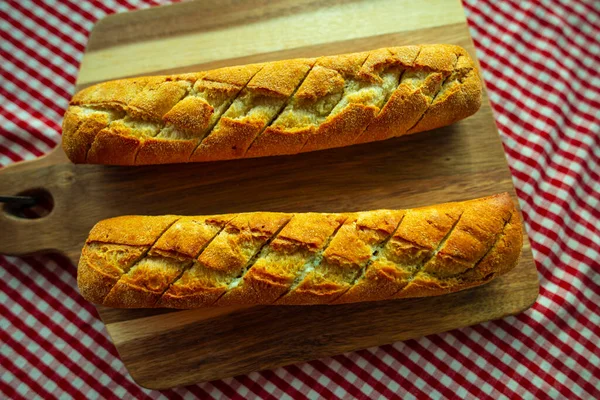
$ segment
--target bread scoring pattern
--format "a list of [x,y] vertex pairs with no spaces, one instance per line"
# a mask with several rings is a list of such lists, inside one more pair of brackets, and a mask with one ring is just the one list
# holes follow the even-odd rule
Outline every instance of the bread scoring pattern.
[[444,126],[473,114],[481,104],[481,84],[476,67],[464,48],[451,45],[424,45],[385,48],[367,52],[306,59],[297,59],[224,68],[204,72],[169,76],[133,78],[103,83],[84,89],[73,97],[63,122],[63,147],[71,160],[78,163],[133,165],[208,161],[298,153],[387,139]]
[[90,301],[112,307],[144,307],[195,308],[234,305],[282,304],[334,304],[437,295],[458,291],[485,283],[513,268],[517,263],[522,247],[521,221],[509,195],[503,194],[480,199],[407,210],[381,210],[341,214],[303,213],[294,214],[261,212],[197,217],[164,216],[160,217],[126,216],[102,221],[93,228],[83,250],[78,270],[78,282],[81,293]]

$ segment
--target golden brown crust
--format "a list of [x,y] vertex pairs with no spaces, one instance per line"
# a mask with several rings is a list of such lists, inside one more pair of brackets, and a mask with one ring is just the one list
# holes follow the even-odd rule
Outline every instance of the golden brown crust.
[[140,140],[136,137],[122,135],[120,130],[108,130],[108,128],[98,133],[87,154],[87,162],[91,163],[117,165],[134,165],[137,150],[140,144]]
[[153,246],[151,254],[161,256],[184,259],[194,259],[200,254],[201,250],[205,248],[219,231],[234,217],[228,214],[212,217],[183,217],[177,220],[160,238]]
[[[416,124],[431,104],[431,96],[439,90],[443,82],[443,74],[439,73],[430,73],[423,80],[422,84],[417,88],[401,80],[398,88],[394,91],[385,105],[372,123],[369,124],[367,128],[355,142],[358,143],[365,143],[374,141],[387,139],[404,134]],[[403,115],[402,119],[398,120],[398,115]],[[390,126],[395,127],[390,130]]]
[[401,222],[396,231],[382,250],[381,256],[371,264],[365,273],[365,278],[357,281],[346,293],[336,300],[336,303],[344,303],[365,300],[381,300],[393,297],[399,291],[406,286],[413,273],[416,266],[422,265],[425,260],[431,257],[436,248],[450,230],[461,214],[453,203],[448,204],[406,211]]
[[63,147],[68,157],[75,163],[135,165],[210,161],[300,153],[380,140],[444,126],[472,115],[480,107],[482,87],[474,62],[461,47],[450,45],[422,45],[385,48],[366,52],[307,59],[297,59],[224,68],[192,74],[127,79],[102,83],[83,90],[73,97],[63,122]]
[[64,117],[63,142],[63,148],[68,157],[75,162],[80,163],[84,163],[87,157],[87,153],[93,142],[98,132],[106,128],[115,117],[115,113],[111,113],[93,110],[88,112],[80,107],[74,106],[68,108]]
[[214,113],[214,107],[209,104],[206,100],[198,97],[187,97],[180,101],[165,114],[163,118],[165,122],[171,124],[175,127],[184,131],[195,132],[201,132],[208,128],[210,124],[211,117]]
[[257,135],[261,132],[265,123],[265,119],[247,119],[242,121],[224,117],[219,121],[219,127],[212,132],[195,150],[189,160],[193,162],[222,160],[224,155],[227,159],[241,157]]
[[342,73],[336,70],[321,66],[318,61],[297,91],[295,95],[297,99],[305,101],[311,101],[315,102],[325,96],[335,93],[342,92],[345,82]]
[[281,228],[287,224],[291,216],[278,213],[249,213],[227,217],[229,221],[204,249],[190,268],[183,272],[180,279],[170,285],[156,306],[183,308],[195,308],[213,305],[227,291],[229,286],[241,275],[262,249]]
[[245,154],[246,157],[254,157],[269,156],[274,154],[283,155],[300,153],[309,136],[314,134],[315,128],[311,126],[304,128],[297,129],[292,131],[281,127],[277,127],[269,126],[251,145],[251,146]]
[[77,279],[81,294],[87,299],[96,303],[102,303],[107,295],[118,281],[121,275],[124,273],[123,266],[131,265],[139,259],[149,248],[149,246],[136,246],[114,245],[101,244],[97,246],[89,245],[84,248],[78,268],[78,274]]
[[373,106],[366,106],[359,104],[349,104],[343,111],[322,123],[312,136],[310,136],[301,150],[305,152],[319,150],[330,147],[341,147],[349,143],[354,143],[358,137],[377,115],[378,109]]
[[279,61],[268,63],[251,79],[247,86],[248,90],[267,96],[281,97],[286,98],[292,95],[298,85],[299,81],[305,76],[314,63],[315,59],[292,59],[294,60]]
[[78,272],[77,279],[79,290],[82,296],[89,301],[98,304],[103,304],[104,299],[119,280],[119,276],[112,276],[91,266],[87,260],[82,260],[78,266]]
[[128,216],[102,221],[93,228],[83,250],[79,266],[78,284],[84,297],[93,302],[113,307],[155,307],[192,308],[216,306],[265,304],[335,304],[444,294],[483,284],[513,268],[518,262],[522,245],[521,219],[507,193],[474,200],[406,210],[382,210],[341,214],[300,213],[292,214],[259,212],[206,217],[156,217]]
[[126,79],[115,81],[110,81],[100,84],[92,86],[82,90],[74,95],[70,104],[76,106],[83,106],[93,105],[106,108],[111,107],[119,108],[124,110],[129,102],[140,92],[142,91],[149,81],[149,77],[141,77],[139,78]]
[[315,268],[311,271],[285,296],[278,300],[275,304],[325,304],[333,302],[354,286],[362,271],[368,266],[369,262],[386,243],[386,239],[395,231],[403,217],[404,211],[379,210],[365,213],[350,214],[331,240],[322,255],[323,258],[319,265],[320,268]]
[[161,122],[163,118],[187,93],[191,88],[191,82],[186,80],[178,81],[169,80],[158,78],[153,78],[146,87],[129,102],[127,106],[128,112],[131,117],[135,119],[156,121]]
[[476,71],[472,69],[465,78],[458,83],[436,98],[417,125],[406,133],[410,134],[437,128],[448,125],[465,118],[471,115],[479,109],[481,105],[481,83]]
[[149,138],[142,142],[139,146],[133,165],[142,165],[163,164],[178,163],[180,160],[185,159],[193,152],[197,145],[197,141],[193,140],[171,140],[159,138]]
[[148,246],[153,245],[156,239],[163,231],[180,217],[168,215],[155,217],[139,216],[116,217],[104,220],[93,227],[86,242],[87,243],[99,242],[104,243],[117,243],[125,245],[140,246]]
[[292,94],[311,68],[315,60],[309,59],[298,59],[285,62],[275,62],[266,64],[249,82],[247,86],[211,131],[194,151],[190,158],[192,162],[242,158],[253,142],[267,126],[285,104],[288,97]]

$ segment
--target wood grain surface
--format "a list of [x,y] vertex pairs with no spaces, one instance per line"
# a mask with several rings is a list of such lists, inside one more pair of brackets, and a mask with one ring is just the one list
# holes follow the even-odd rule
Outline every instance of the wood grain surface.
[[[5,208],[0,213],[0,254],[22,255],[50,251],[64,253],[76,264],[85,238],[93,225],[101,219],[124,214],[170,214],[197,215],[253,211],[334,212],[413,207],[480,197],[506,191],[516,200],[510,174],[487,97],[479,113],[450,127],[386,141],[298,155],[209,163],[135,167],[71,165],[60,148],[38,160],[12,165],[0,171],[0,195],[12,195],[30,191],[52,195],[55,207],[47,217],[31,220],[17,217]],[[538,293],[538,279],[527,237],[519,265],[508,274],[484,286],[444,297],[334,306],[281,306],[180,311],[98,309],[131,376],[141,385],[150,388],[165,388],[226,377],[441,332],[521,312],[534,303]],[[309,57],[418,43],[453,43],[463,46],[476,57],[459,0],[438,0],[430,2],[394,1],[276,1],[246,0],[239,2],[217,0],[182,4],[110,16],[100,21],[93,31],[79,74],[78,89],[98,81],[135,75],[197,71],[222,66],[297,57]]]

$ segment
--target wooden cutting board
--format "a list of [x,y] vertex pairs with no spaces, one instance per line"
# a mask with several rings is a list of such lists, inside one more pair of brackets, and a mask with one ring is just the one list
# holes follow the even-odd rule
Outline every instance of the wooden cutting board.
[[[295,212],[310,211],[335,212],[390,208],[406,208],[474,198],[507,191],[515,198],[511,177],[487,97],[477,115],[446,128],[383,142],[292,156],[211,163],[130,168],[70,164],[60,148],[37,160],[9,166],[0,171],[0,194],[12,195],[25,192],[53,197],[54,207],[48,216],[34,220],[15,217],[6,207],[0,214],[0,253],[19,255],[51,251],[63,252],[76,264],[87,233],[98,220],[122,214],[177,214],[192,215],[266,210]],[[444,297],[334,306],[291,307],[281,306],[183,311],[98,309],[127,368],[138,384],[150,388],[165,388],[227,377],[436,333],[518,313],[532,305],[538,295],[538,279],[527,237],[520,262],[512,272],[488,285]],[[456,43],[475,53],[459,0],[301,1],[283,0],[266,3],[262,1],[221,2],[213,1],[186,3],[110,16],[99,21],[93,30],[79,76],[77,89],[100,81],[134,75],[185,72],[244,63],[333,54],[417,43]]]

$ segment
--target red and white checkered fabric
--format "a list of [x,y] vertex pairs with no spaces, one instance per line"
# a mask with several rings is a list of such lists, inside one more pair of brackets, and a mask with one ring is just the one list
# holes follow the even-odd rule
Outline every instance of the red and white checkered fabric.
[[[153,392],[140,388],[131,380],[95,311],[76,291],[75,268],[58,256],[28,258],[0,257],[0,329],[1,359],[0,398],[55,398],[67,393],[76,397],[164,398],[221,397],[253,398],[328,397],[474,397],[513,398],[517,397],[600,398],[600,4],[599,0],[491,1],[464,0],[468,18],[530,236],[541,279],[541,295],[535,305],[522,315],[442,334],[287,367],[169,391]],[[123,0],[99,1],[1,1],[0,166],[37,157],[59,144],[61,118],[73,91],[78,68],[92,23],[106,14],[156,5],[157,1]]]

